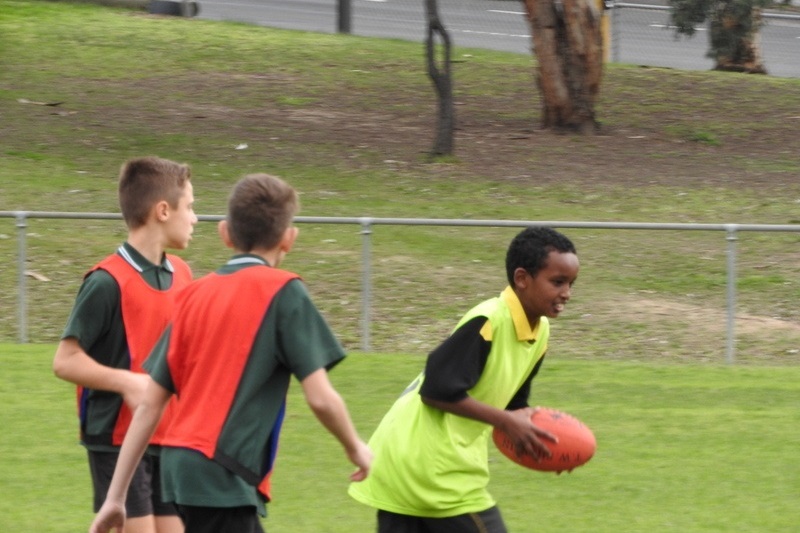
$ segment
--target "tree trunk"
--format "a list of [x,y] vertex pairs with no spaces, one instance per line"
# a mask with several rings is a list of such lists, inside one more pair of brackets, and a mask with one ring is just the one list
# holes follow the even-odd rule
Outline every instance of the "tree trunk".
[[763,74],[767,73],[761,53],[759,29],[762,25],[762,15],[759,7],[747,8],[742,12],[742,7],[730,2],[717,2],[712,8],[710,15],[710,51],[709,56],[716,61],[714,70]]
[[[427,28],[426,51],[428,74],[432,81],[438,97],[438,114],[436,138],[432,151],[432,155],[452,155],[454,147],[453,141],[455,116],[452,86],[451,67],[451,38],[440,20],[436,0],[425,0],[427,19]],[[437,35],[442,39],[444,56],[441,69],[437,65],[435,40]]]
[[532,32],[534,51],[538,61],[536,77],[543,103],[542,126],[547,129],[593,133],[599,128],[595,116],[595,106],[599,91],[602,74],[603,60],[601,25],[601,15],[596,6],[596,0],[524,0]]

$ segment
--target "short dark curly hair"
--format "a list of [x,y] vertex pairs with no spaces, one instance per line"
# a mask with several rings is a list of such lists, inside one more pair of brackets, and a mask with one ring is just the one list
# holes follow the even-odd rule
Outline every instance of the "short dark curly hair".
[[551,228],[542,226],[532,226],[523,230],[514,237],[509,246],[506,256],[506,271],[509,284],[513,286],[514,282],[514,273],[517,268],[523,268],[533,276],[545,267],[546,258],[551,251],[577,254],[576,248],[570,239],[561,233]]

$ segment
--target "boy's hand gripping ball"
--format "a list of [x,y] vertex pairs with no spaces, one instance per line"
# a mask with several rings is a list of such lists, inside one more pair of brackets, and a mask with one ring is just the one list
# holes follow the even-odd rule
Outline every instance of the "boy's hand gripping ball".
[[534,412],[530,420],[538,427],[549,432],[558,438],[558,443],[543,441],[551,453],[551,458],[542,457],[538,460],[529,454],[518,455],[510,438],[503,432],[496,427],[493,431],[493,440],[498,449],[507,457],[519,465],[535,470],[545,472],[554,472],[571,471],[575,468],[584,464],[591,459],[596,449],[596,440],[591,430],[576,418],[566,413],[551,408],[539,407]]

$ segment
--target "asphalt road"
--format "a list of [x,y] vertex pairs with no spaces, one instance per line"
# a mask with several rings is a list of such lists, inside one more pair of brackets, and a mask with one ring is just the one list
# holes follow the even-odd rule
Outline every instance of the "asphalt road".
[[[625,6],[606,11],[612,22],[612,41],[611,60],[616,62],[694,70],[707,70],[713,66],[712,61],[705,57],[708,47],[707,30],[700,27],[693,38],[677,37],[669,26],[669,16],[662,3],[656,0],[652,8],[632,7],[630,3],[616,3]],[[439,0],[440,17],[453,38],[455,46],[492,49],[528,54],[531,48],[531,36],[519,0]],[[337,0],[200,0],[200,18],[243,22],[273,27],[329,33],[338,31]],[[422,43],[425,37],[424,0],[351,0],[351,32],[356,35],[400,39]],[[782,77],[800,77],[800,16],[789,19],[769,18],[761,33],[763,57],[770,75]]]

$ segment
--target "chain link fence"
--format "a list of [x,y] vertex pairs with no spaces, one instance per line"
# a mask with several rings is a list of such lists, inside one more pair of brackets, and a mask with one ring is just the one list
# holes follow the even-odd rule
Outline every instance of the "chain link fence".
[[[743,248],[739,242],[745,234],[800,234],[800,225],[660,223],[331,217],[299,217],[294,221],[303,227],[304,240],[314,244],[310,249],[293,250],[291,268],[307,279],[329,279],[311,285],[316,298],[346,345],[367,351],[425,352],[434,346],[417,346],[425,340],[442,338],[469,303],[464,297],[469,294],[473,304],[494,294],[475,292],[477,287],[502,287],[506,281],[494,261],[503,254],[510,235],[529,225],[544,225],[568,230],[579,250],[587,250],[592,260],[602,263],[600,250],[592,250],[593,244],[611,237],[617,244],[599,247],[621,254],[608,260],[624,264],[598,264],[581,273],[582,284],[603,284],[631,267],[643,278],[658,277],[653,250],[624,252],[625,231],[661,232],[668,248],[690,234],[707,235],[706,244],[697,247],[704,259],[690,259],[697,263],[697,294],[705,291],[704,304],[716,299],[719,307],[710,318],[719,332],[702,331],[697,318],[709,319],[709,311],[683,303],[680,311],[688,321],[683,330],[702,345],[693,356],[723,355],[727,363],[735,362],[737,350],[765,349],[764,334],[780,340],[773,349],[796,355],[800,329],[794,319],[774,321],[771,328],[763,327],[764,318],[741,314],[737,284],[758,282],[755,291],[745,286],[741,296],[746,307],[764,297],[763,276],[752,276],[754,266],[748,263],[763,252],[764,243],[754,242]],[[0,340],[10,341],[15,329],[18,342],[53,342],[58,338],[81,278],[68,270],[74,262],[87,268],[125,239],[117,213],[14,212],[0,211],[0,254],[8,258],[0,269],[0,301],[4,310],[0,319]],[[669,324],[663,333],[658,322],[637,326],[637,317],[619,310],[629,295],[618,294],[614,305],[604,310],[607,302],[597,301],[583,306],[591,313],[567,319],[586,338],[614,333],[616,337],[649,335],[632,352],[653,350],[646,345],[654,341],[657,351],[694,352],[692,340],[679,341]],[[198,224],[188,260],[198,276],[222,264],[228,253],[216,243],[212,224]],[[422,262],[433,264],[440,261],[437,277],[441,282],[440,294],[425,293],[417,279]],[[469,263],[449,255],[447,241],[472,239],[487,255],[476,254]],[[618,316],[619,326],[592,329],[593,313]],[[400,243],[416,234],[427,234],[431,248],[409,248]],[[60,243],[66,251],[62,257],[42,252],[43,240]],[[222,216],[200,215],[200,222],[217,222]],[[656,315],[667,312],[666,323],[677,309],[657,308]],[[83,237],[88,233],[97,236],[89,242]],[[16,234],[5,233],[13,226]]]

